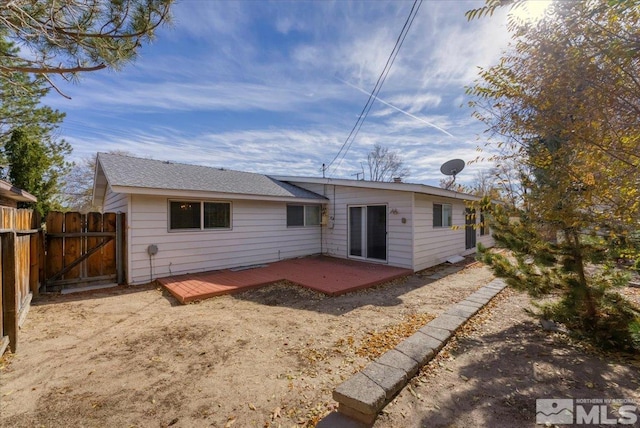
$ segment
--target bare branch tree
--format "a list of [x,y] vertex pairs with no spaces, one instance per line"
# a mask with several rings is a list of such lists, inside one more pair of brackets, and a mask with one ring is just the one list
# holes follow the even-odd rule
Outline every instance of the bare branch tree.
[[[99,209],[92,205],[93,187],[94,176],[96,167],[97,155],[93,155],[84,158],[75,164],[69,173],[65,178],[65,185],[62,192],[65,207],[78,212],[85,213]],[[119,150],[113,150],[108,152],[110,154],[129,156],[130,152]]]
[[443,178],[439,180],[439,187],[445,189],[462,193],[469,193],[469,189],[461,183],[456,183],[454,177],[450,177],[448,178]]
[[369,178],[371,181],[388,182],[392,181],[397,178],[402,179],[408,176],[410,172],[408,168],[404,166],[404,163],[401,157],[398,153],[389,151],[389,147],[383,147],[377,143],[367,157],[367,162],[369,170]]

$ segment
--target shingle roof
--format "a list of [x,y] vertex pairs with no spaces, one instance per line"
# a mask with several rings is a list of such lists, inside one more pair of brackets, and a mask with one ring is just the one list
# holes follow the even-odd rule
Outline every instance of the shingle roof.
[[324,197],[315,193],[261,174],[214,168],[205,166],[184,164],[112,154],[98,153],[98,161],[111,187],[117,186],[156,189],[213,192],[273,197],[313,199],[324,200]]

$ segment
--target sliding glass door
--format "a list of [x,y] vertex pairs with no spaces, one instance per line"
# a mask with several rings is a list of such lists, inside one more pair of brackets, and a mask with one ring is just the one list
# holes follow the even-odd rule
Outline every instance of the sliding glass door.
[[349,240],[349,256],[356,258],[360,258],[384,261],[387,261],[387,209],[386,205],[370,205],[366,206],[349,206],[349,228],[348,232]]

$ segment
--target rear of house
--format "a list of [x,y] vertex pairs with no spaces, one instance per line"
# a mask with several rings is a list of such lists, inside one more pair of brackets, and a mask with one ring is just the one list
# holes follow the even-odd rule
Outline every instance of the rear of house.
[[474,253],[478,242],[490,248],[494,243],[487,227],[483,227],[483,215],[467,208],[467,203],[480,199],[473,196],[425,185],[405,183],[372,182],[356,180],[276,176],[276,178],[325,196],[329,201],[326,207],[326,221],[322,231],[323,252],[334,257],[359,259],[412,269],[418,271],[444,262],[453,255],[466,255]]
[[263,175],[100,153],[98,157],[94,190],[94,201],[106,212],[121,212],[126,214],[127,230],[127,281],[131,284],[146,283],[159,277],[267,263],[284,259],[321,253],[321,237],[320,214],[326,198],[309,191],[271,179]]
[[98,157],[94,187],[94,202],[106,212],[123,212],[127,219],[127,281],[132,284],[144,283],[160,277],[268,263],[290,258],[319,254],[392,265],[417,271],[443,262],[452,256],[474,253],[477,241],[491,247],[493,241],[485,229],[476,226],[478,216],[468,215],[465,202],[478,199],[472,196],[420,184],[371,182],[354,180],[296,177],[270,177],[265,175],[100,153]]

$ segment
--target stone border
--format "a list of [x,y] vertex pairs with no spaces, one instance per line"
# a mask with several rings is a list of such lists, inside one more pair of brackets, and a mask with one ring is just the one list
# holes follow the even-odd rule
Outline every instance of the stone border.
[[[369,364],[364,369],[341,384],[333,392],[333,397],[338,403],[338,413],[356,420],[350,422],[346,419],[339,423],[340,415],[332,414],[332,426],[371,426],[379,413],[424,365],[431,360],[457,330],[503,289],[507,286],[501,279],[494,279],[490,283],[473,293],[465,299],[451,306],[442,314],[428,323],[414,334]],[[326,426],[321,422],[318,427]]]

